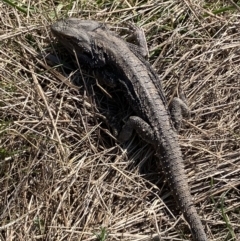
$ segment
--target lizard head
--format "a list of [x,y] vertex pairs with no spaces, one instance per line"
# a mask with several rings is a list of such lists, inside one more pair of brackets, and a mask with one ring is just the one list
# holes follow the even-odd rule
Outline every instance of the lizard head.
[[72,54],[78,57],[81,61],[81,62],[95,66],[101,65],[101,60],[97,59],[95,55],[93,50],[94,42],[92,35],[95,30],[99,28],[103,28],[104,25],[95,21],[89,20],[83,20],[75,18],[70,18],[61,20],[51,25],[51,30],[54,35],[63,46]]

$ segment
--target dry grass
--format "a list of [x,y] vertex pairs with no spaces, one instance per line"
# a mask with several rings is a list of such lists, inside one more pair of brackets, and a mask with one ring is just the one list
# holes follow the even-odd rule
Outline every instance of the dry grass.
[[[77,73],[72,76],[79,78],[80,88],[72,87],[67,78],[75,68],[68,61],[61,47],[54,45],[48,26],[56,17],[71,16],[108,22],[116,26],[121,26],[126,22],[133,22],[143,27],[146,35],[150,52],[150,61],[156,69],[161,78],[169,101],[175,92],[177,82],[181,81],[191,109],[194,113],[190,119],[184,121],[179,140],[183,153],[190,186],[198,210],[210,240],[240,240],[240,97],[240,78],[239,74],[240,56],[240,16],[239,11],[232,1],[221,2],[209,1],[117,1],[80,1],[79,2],[57,1],[29,1],[30,5],[18,5],[27,8],[26,13],[0,2],[0,45],[0,182],[1,188],[0,211],[0,240],[136,240],[148,240],[157,233],[162,240],[189,240],[191,235],[186,223],[177,210],[160,169],[156,169],[156,161],[153,150],[135,135],[131,141],[121,146],[117,144],[104,120],[105,113],[109,110],[120,110],[115,113],[116,118],[129,116],[130,111],[117,92],[112,91],[113,98],[107,98],[95,84],[88,92],[83,83],[94,82],[91,73],[83,72],[83,77]],[[45,57],[49,54],[60,57],[66,66],[53,69]]]

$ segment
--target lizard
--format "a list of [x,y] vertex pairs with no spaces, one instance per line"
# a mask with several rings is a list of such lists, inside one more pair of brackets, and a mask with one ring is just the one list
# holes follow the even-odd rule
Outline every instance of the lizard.
[[[106,24],[91,20],[83,20],[76,18],[69,18],[60,20],[51,25],[51,30],[53,34],[57,39],[68,51],[71,54],[78,58],[79,63],[82,63],[95,70],[104,81],[108,85],[122,89],[129,103],[136,115],[129,117],[118,136],[119,142],[124,142],[130,138],[133,130],[144,140],[153,145],[157,156],[161,162],[161,166],[176,202],[180,210],[183,214],[190,227],[193,239],[196,241],[207,241],[207,237],[202,223],[192,200],[183,163],[182,153],[178,141],[177,132],[174,126],[161,83],[157,74],[150,64],[135,47],[109,29]],[[172,112],[176,119],[180,115],[177,106]],[[178,105],[183,108],[184,105]]]

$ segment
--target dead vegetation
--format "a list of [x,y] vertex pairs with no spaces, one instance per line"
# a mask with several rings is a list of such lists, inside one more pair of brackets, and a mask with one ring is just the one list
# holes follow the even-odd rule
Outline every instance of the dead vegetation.
[[[131,111],[118,91],[109,90],[113,98],[107,97],[95,83],[90,72],[83,71],[79,73],[67,57],[65,50],[56,44],[49,31],[48,25],[58,17],[71,16],[102,21],[123,27],[125,22],[132,22],[141,26],[146,34],[150,55],[150,62],[156,69],[161,78],[169,101],[177,92],[177,85],[180,80],[193,113],[190,119],[184,121],[179,140],[183,153],[190,186],[200,216],[206,229],[209,240],[240,240],[240,189],[240,78],[239,73],[240,51],[240,17],[239,7],[232,1],[219,2],[211,1],[106,1],[47,2],[31,1],[25,7],[26,13],[0,2],[0,45],[0,193],[0,240],[138,240],[148,240],[156,235],[163,240],[190,240],[191,235],[186,223],[178,211],[150,146],[143,142],[135,135],[129,142],[119,147],[111,133],[111,129],[105,122],[106,113],[113,111],[115,119],[127,118]],[[56,67],[51,64],[57,55],[65,65]],[[78,78],[79,86],[75,87],[69,82],[70,78]]]

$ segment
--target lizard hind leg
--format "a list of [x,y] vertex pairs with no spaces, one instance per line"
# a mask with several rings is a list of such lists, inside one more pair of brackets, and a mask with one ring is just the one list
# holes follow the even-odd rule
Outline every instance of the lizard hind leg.
[[187,102],[184,94],[182,90],[181,86],[179,86],[179,97],[181,98],[175,97],[174,97],[169,106],[169,108],[172,120],[175,128],[177,132],[179,131],[181,127],[183,115],[185,117],[189,117],[190,113],[190,110],[187,104]]
[[127,121],[123,127],[118,137],[118,141],[121,143],[127,141],[131,136],[134,129],[140,137],[144,140],[149,143],[153,144],[157,143],[154,140],[154,133],[151,128],[150,125],[141,118],[137,116],[131,116]]

